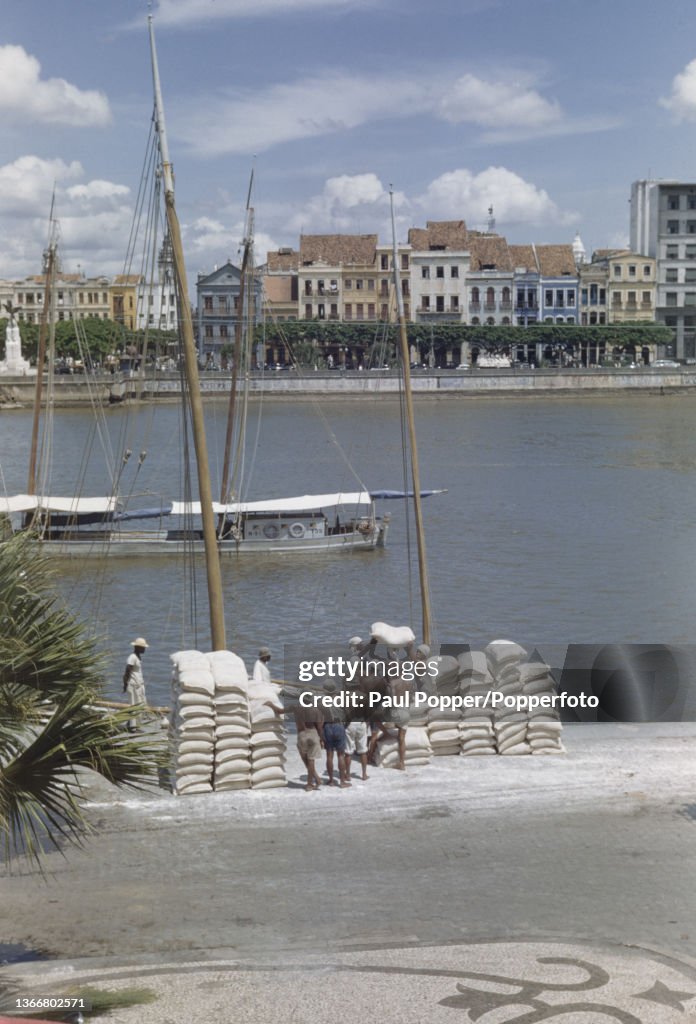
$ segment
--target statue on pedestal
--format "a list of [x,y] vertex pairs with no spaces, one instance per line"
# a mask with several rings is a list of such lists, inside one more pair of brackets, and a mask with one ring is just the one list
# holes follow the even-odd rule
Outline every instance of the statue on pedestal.
[[22,357],[20,331],[14,315],[19,311],[19,307],[13,307],[11,302],[6,302],[3,307],[9,315],[9,321],[6,328],[5,341],[5,358],[0,363],[0,375],[13,376],[22,376],[35,375],[37,371],[30,366],[29,362]]

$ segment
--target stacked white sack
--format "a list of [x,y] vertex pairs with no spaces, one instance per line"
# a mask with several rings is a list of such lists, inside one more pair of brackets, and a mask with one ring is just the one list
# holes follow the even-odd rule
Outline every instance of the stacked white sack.
[[[548,754],[563,753],[565,749],[561,741],[562,725],[554,708],[535,708],[529,712],[527,730],[527,739],[533,754]],[[540,662],[530,662],[520,667],[523,692],[528,695],[547,696],[556,693],[553,677],[549,666]]]
[[172,697],[169,724],[169,740],[172,790],[178,795],[211,792],[213,788],[214,734],[215,714],[213,700],[215,685],[206,655],[196,651],[180,651],[171,656],[173,668],[171,687]]
[[486,696],[492,690],[493,680],[488,668],[487,656],[481,651],[463,652],[458,659],[460,671],[459,676],[460,694],[478,702],[464,708],[459,726],[460,738],[460,753],[465,756],[496,755],[495,735],[492,720],[492,711],[483,706]]
[[[413,727],[409,725],[406,731],[405,753],[404,760],[405,767],[421,766],[430,763],[432,756],[432,748],[429,740],[427,728],[423,727]],[[399,757],[397,736],[395,734],[379,741],[375,751],[375,760],[377,765],[381,767],[396,767]]]
[[429,712],[427,730],[434,756],[459,755],[461,743],[460,730],[460,723],[462,718],[460,710],[447,710],[433,709]]
[[282,702],[279,688],[272,684],[268,685],[249,682],[251,733],[251,786],[255,789],[266,789],[287,786],[285,766],[286,756],[286,734],[282,718],[277,717],[273,709],[267,706],[267,701],[282,708]]
[[250,738],[251,732],[247,692],[248,682],[246,667],[241,658],[230,651],[218,651],[207,655],[215,685],[214,705],[215,709],[215,724],[214,789],[221,792],[251,788]]
[[[527,656],[525,649],[512,641],[498,640],[489,644],[484,651],[493,681],[493,688],[507,697],[518,697],[522,694],[521,669],[522,662]],[[496,705],[493,722],[498,753],[502,755],[519,755],[531,753],[531,748],[527,740],[527,713],[514,707],[506,708],[501,705]]]

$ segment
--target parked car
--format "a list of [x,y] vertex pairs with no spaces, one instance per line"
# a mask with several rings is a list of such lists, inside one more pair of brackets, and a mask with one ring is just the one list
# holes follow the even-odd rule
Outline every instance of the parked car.
[[681,364],[674,360],[664,359],[654,361],[651,365],[655,368],[680,368]]

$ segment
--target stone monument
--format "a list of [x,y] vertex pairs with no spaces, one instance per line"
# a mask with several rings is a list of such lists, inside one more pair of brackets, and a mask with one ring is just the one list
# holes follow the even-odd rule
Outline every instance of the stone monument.
[[14,315],[18,312],[18,307],[13,307],[9,302],[4,304],[4,309],[9,313],[9,321],[6,328],[5,341],[5,358],[0,363],[0,375],[7,376],[25,376],[36,375],[36,369],[31,367],[29,362],[22,357],[20,331]]

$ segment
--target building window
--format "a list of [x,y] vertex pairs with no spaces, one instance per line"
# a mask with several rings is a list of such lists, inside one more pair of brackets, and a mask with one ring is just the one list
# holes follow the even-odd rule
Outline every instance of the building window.
[[523,307],[524,305],[525,297],[525,293],[524,289],[519,289],[518,287],[517,292],[517,307]]
[[668,244],[665,249],[665,258],[670,259],[679,259],[679,249],[678,245]]
[[361,290],[363,289],[364,281],[361,279],[356,279],[355,286],[356,290]]
[[559,308],[564,306],[564,293],[563,289],[556,289],[556,304]]
[[445,304],[444,306],[445,301],[444,296],[436,296],[436,312],[444,312]]
[[553,307],[553,291],[550,289],[545,289],[545,307]]
[[325,308],[324,304],[319,303],[318,308],[317,314],[319,320],[325,320]]
[[684,276],[685,283],[696,283],[696,268],[691,268],[687,267],[685,270],[685,278]]
[[644,278],[647,278],[651,276],[651,269],[652,269],[650,264],[646,264],[644,265],[643,266],[643,274]]
[[634,265],[629,265],[628,268],[629,277],[635,278],[636,274],[636,266]]
[[312,318],[312,305],[310,304],[306,304],[305,307],[305,319],[309,319],[308,320]]
[[614,265],[613,270],[613,274],[615,279],[621,279],[622,275],[622,269],[620,265]]
[[208,338],[213,338],[213,326],[209,324],[205,324],[205,337]]
[[452,312],[459,312],[459,299],[456,295],[450,297],[450,308]]
[[345,288],[347,289],[351,289],[352,287],[352,279],[346,279],[345,282]]
[[422,279],[430,279],[430,266],[421,266],[421,275]]
[[345,308],[345,320],[352,320],[352,303],[346,303]]
[[364,320],[364,305],[361,303],[356,303],[356,320]]
[[228,325],[224,324],[220,326],[220,337],[225,338],[229,337],[228,336]]
[[[581,288],[581,304],[584,306],[588,304],[588,288]],[[596,295],[596,286],[592,286],[595,288],[595,297]],[[595,300],[596,302],[596,297]]]
[[474,304],[478,304],[480,301],[480,294],[478,286],[474,286],[471,290],[471,302]]
[[667,268],[665,272],[665,283],[678,283],[678,268]]
[[380,266],[382,270],[389,270],[389,258],[387,254],[381,254],[380,261]]
[[636,291],[629,291],[627,295],[627,302],[629,306],[633,305],[634,307],[636,304]]
[[373,279],[368,279],[367,282],[367,290],[375,290],[375,280]]
[[645,306],[652,306],[651,299],[651,291],[643,291],[642,294],[642,304]]
[[444,278],[445,274],[445,270],[444,266],[437,266],[436,269],[436,276],[439,280],[440,279]]
[[430,311],[430,296],[422,296],[421,304],[423,311]]
[[696,220],[688,220],[687,223],[687,234],[696,234]]
[[667,234],[674,235],[679,233],[679,220],[667,220]]
[[204,296],[204,311],[213,311],[213,301],[212,296]]
[[575,292],[572,288],[567,291],[567,300],[566,305],[571,307],[575,305]]
[[667,292],[665,295],[665,305],[668,307],[675,307],[678,305],[677,298],[678,298],[677,293],[673,292]]
[[696,306],[696,292],[685,292],[684,297],[684,306]]
[[696,259],[696,245],[691,244],[687,244],[685,248],[685,259]]
[[388,304],[381,304],[380,309],[380,319],[384,321],[388,321]]
[[669,195],[667,201],[667,208],[670,210],[679,210],[679,195]]
[[696,195],[691,194],[687,198],[687,209],[692,210],[696,210]]
[[375,320],[376,316],[376,309],[374,303],[368,303],[368,320]]
[[409,256],[405,254],[402,254],[401,259],[401,270],[409,270]]
[[451,277],[454,278],[458,278],[459,276],[459,268],[457,265],[453,265],[452,267],[451,265]]

